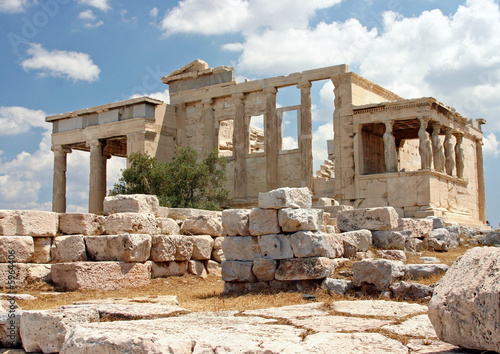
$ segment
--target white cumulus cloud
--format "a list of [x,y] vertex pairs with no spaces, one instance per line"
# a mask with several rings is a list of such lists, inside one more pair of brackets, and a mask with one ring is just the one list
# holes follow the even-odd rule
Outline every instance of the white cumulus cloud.
[[0,12],[13,13],[15,13],[24,12],[27,7],[31,5],[34,1],[24,0],[0,0]]
[[498,157],[500,156],[500,144],[496,137],[496,135],[492,133],[491,133],[486,136],[483,137],[483,152],[485,156],[489,156]]
[[78,3],[84,5],[91,6],[103,11],[107,11],[111,8],[108,3],[108,0],[78,0]]
[[88,28],[93,28],[98,27],[103,24],[102,20],[97,21],[97,17],[95,15],[92,10],[88,9],[79,13],[78,18],[84,21],[84,26]]
[[26,53],[32,57],[21,62],[21,66],[26,70],[37,70],[41,76],[46,76],[61,77],[75,81],[86,81],[93,82],[99,78],[100,69],[92,60],[88,54],[79,52],[71,51],[55,50],[49,51],[37,43],[32,43]]
[[130,99],[137,98],[141,97],[146,96],[156,99],[160,100],[168,104],[170,101],[169,91],[167,88],[166,90],[158,92],[149,93],[145,95],[137,94],[130,96]]
[[37,127],[50,128],[50,124],[45,122],[45,112],[38,110],[32,110],[24,107],[14,106],[8,107],[0,106],[0,125],[3,129],[0,129],[0,135],[15,135],[28,132],[33,127]]

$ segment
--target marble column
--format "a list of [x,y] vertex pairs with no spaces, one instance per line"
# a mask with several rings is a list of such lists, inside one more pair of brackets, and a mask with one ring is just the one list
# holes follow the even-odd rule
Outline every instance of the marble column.
[[452,139],[452,129],[450,128],[446,128],[445,131],[445,139],[444,143],[445,157],[445,169],[447,174],[451,176],[453,175],[453,173],[455,166],[455,148]]
[[90,149],[90,170],[89,193],[89,213],[99,214],[103,214],[103,203],[106,192],[106,158],[103,153],[104,143],[98,140],[87,141],[87,145]]
[[312,192],[313,188],[313,164],[312,141],[312,113],[311,90],[312,84],[306,80],[298,83],[297,88],[301,89],[301,99],[300,122],[299,148],[301,152],[301,158],[302,166],[301,175],[302,185],[309,188]]
[[58,145],[51,148],[54,154],[54,163],[53,186],[53,194],[52,211],[59,213],[66,213],[66,182],[67,160],[67,154],[71,153],[71,149],[60,145]]
[[279,144],[279,127],[276,108],[276,103],[277,89],[274,87],[269,87],[264,90],[266,97],[265,126],[264,136],[265,144],[266,166],[266,182],[268,191],[278,188],[279,183],[278,178],[278,168]]
[[243,93],[237,93],[232,95],[233,100],[235,107],[235,115],[233,123],[233,146],[234,168],[234,193],[235,199],[245,199],[247,191],[245,186],[247,185],[246,156],[249,150],[249,145],[248,128],[245,121],[245,104],[244,99],[245,97]]
[[420,140],[419,147],[419,152],[421,159],[421,169],[430,169],[432,164],[432,146],[431,141],[429,135],[426,130],[428,125],[429,117],[419,117],[420,125],[418,136]]
[[456,140],[455,151],[456,165],[456,169],[457,177],[460,178],[464,178],[464,171],[465,163],[464,158],[465,158],[464,154],[464,150],[462,146],[463,138],[464,135],[461,133],[457,133],[455,134]]
[[484,174],[483,157],[483,153],[482,149],[483,141],[478,139],[476,142],[476,160],[477,164],[476,168],[477,174],[477,181],[478,199],[479,219],[486,225],[486,218],[485,195]]
[[431,136],[433,155],[433,159],[434,169],[439,172],[445,172],[445,157],[443,144],[439,136],[440,130],[440,123],[435,123],[433,127],[433,132]]
[[385,124],[386,129],[384,135],[383,134],[384,148],[385,166],[387,172],[397,172],[398,168],[398,157],[396,145],[395,138],[393,134],[393,126],[394,122],[392,121],[386,121]]
[[203,108],[203,117],[202,119],[204,123],[204,139],[206,151],[207,152],[217,147],[216,146],[215,142],[217,139],[215,138],[214,119],[213,100],[211,98],[202,100]]

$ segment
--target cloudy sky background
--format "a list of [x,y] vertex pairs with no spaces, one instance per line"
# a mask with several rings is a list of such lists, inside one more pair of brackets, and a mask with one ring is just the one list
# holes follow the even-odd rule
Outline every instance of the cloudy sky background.
[[[485,118],[484,138],[485,176],[488,220],[496,227],[499,222],[498,204],[500,189],[497,176],[500,172],[500,119],[497,115],[500,107],[500,2],[492,0],[388,0],[184,0],[180,1],[54,0],[0,0],[0,187],[0,209],[51,209],[53,157],[50,148],[50,124],[43,122],[46,116],[127,99],[134,96],[150,95],[168,102],[168,86],[161,83],[160,78],[198,58],[206,61],[212,66],[233,65],[238,80],[261,78],[345,63],[354,71],[406,98],[432,96],[471,118]],[[316,168],[326,157],[326,139],[332,138],[333,85],[326,81],[313,85],[314,123],[314,155]],[[68,211],[87,211],[89,155],[73,151],[68,157]],[[108,186],[112,186],[124,164],[123,159],[113,158],[108,163]],[[278,97],[278,103],[288,105],[299,97],[285,89]]]

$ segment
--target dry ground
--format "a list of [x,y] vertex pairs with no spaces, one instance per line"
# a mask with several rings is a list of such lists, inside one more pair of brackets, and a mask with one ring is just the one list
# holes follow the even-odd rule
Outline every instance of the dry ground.
[[[19,305],[23,310],[56,308],[79,301],[96,299],[125,297],[130,298],[141,296],[170,295],[176,295],[181,307],[194,311],[217,311],[236,310],[240,311],[251,309],[285,306],[303,303],[307,303],[301,292],[291,292],[269,291],[235,295],[223,295],[223,288],[224,282],[218,277],[210,276],[206,279],[185,275],[186,276],[153,279],[151,285],[146,287],[111,291],[88,291],[56,292],[52,286],[45,284],[32,284],[23,289],[19,289],[18,293],[29,293],[38,299],[31,301],[18,301]],[[461,246],[444,253],[427,251],[414,255],[407,254],[408,258],[407,263],[423,263],[417,259],[423,256],[438,257],[442,263],[449,265],[472,246]],[[352,296],[346,296],[330,295],[322,289],[317,289],[310,292],[316,296],[317,301],[328,303],[345,299],[356,299]],[[427,285],[437,282],[442,276],[438,276],[430,278],[417,281]],[[336,272],[336,276],[341,277],[337,273],[350,269],[351,263],[339,268]]]

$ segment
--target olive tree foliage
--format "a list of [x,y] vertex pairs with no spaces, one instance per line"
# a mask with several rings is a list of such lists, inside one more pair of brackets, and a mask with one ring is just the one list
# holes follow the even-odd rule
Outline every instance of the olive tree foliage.
[[225,186],[227,179],[226,167],[228,158],[218,156],[217,150],[211,151],[199,162],[198,153],[190,147],[178,147],[175,152],[175,156],[171,162],[160,162],[155,158],[142,153],[132,153],[128,158],[129,167],[123,170],[119,180],[110,191],[109,195],[126,194],[149,194],[157,196],[161,206],[188,208],[196,208],[212,210],[219,210],[229,203],[229,193]]

